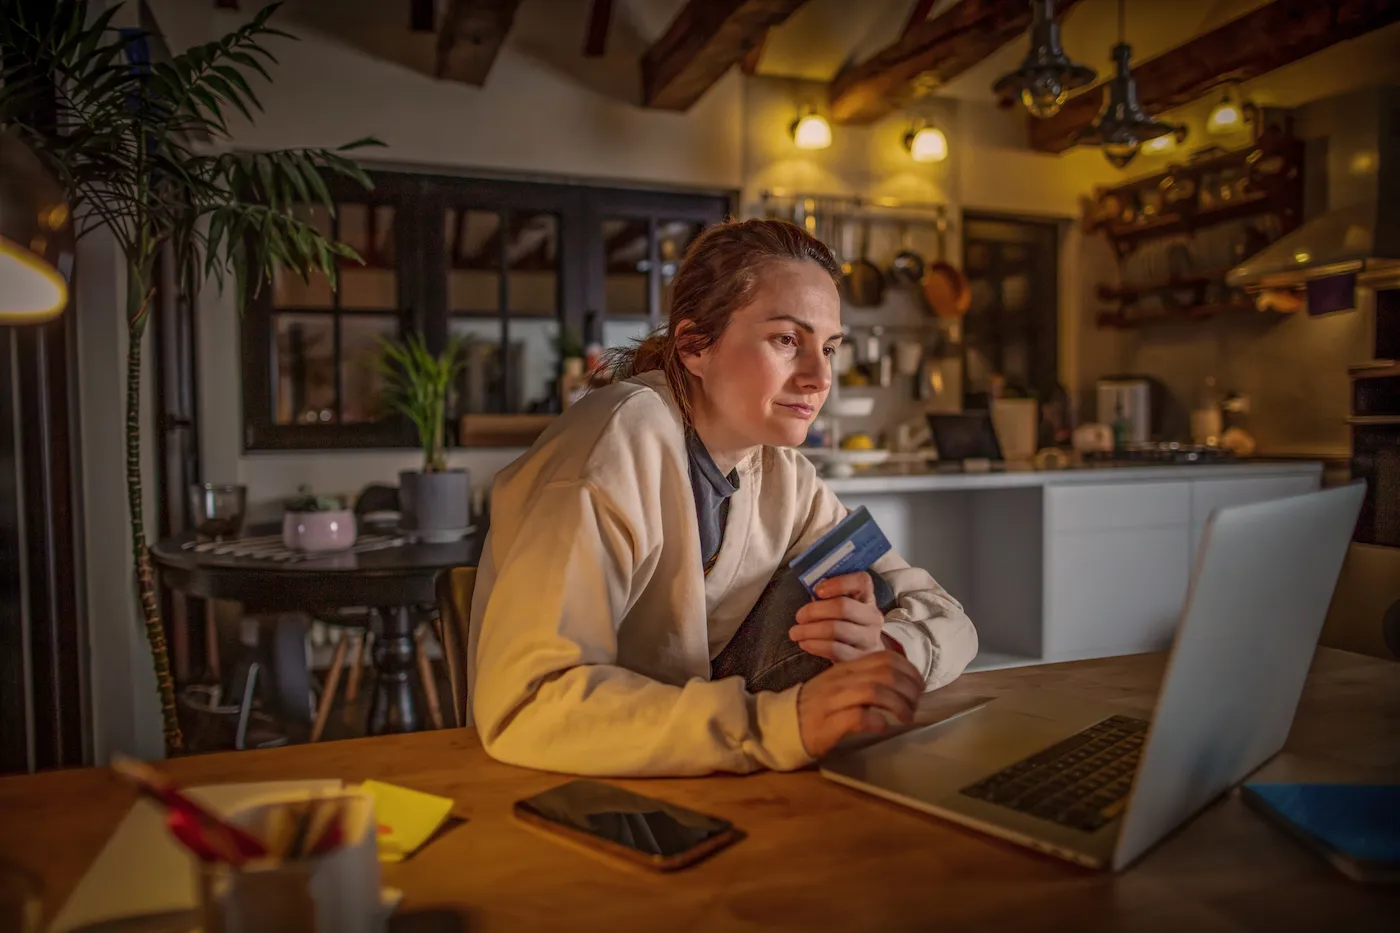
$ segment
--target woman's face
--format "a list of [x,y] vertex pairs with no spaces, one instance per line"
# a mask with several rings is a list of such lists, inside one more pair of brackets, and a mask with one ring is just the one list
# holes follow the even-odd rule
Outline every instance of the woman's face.
[[683,357],[687,369],[700,381],[703,399],[697,399],[710,436],[705,441],[733,449],[762,445],[795,446],[804,442],[810,425],[826,399],[831,381],[831,359],[840,340],[840,298],[830,275],[814,261],[777,260],[762,268],[755,300],[736,311],[718,341],[708,349]]

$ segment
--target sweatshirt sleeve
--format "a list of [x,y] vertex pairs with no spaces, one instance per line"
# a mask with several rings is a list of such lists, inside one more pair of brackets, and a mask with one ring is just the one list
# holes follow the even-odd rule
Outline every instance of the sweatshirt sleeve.
[[586,481],[549,483],[533,500],[500,569],[479,626],[472,711],[486,751],[499,760],[523,766],[585,775],[630,776],[687,776],[719,771],[790,770],[811,763],[799,735],[796,710],[797,688],[777,693],[748,694],[739,678],[711,681],[697,677],[680,686],[661,682],[616,665],[618,625],[627,611],[633,570],[644,558],[624,517],[602,491]]
[[[888,583],[894,594],[894,606],[885,613],[885,633],[897,641],[912,664],[923,673],[926,691],[946,685],[958,677],[977,654],[978,641],[975,629],[960,603],[938,584],[926,570],[913,567],[892,549],[873,564],[872,568]],[[798,484],[809,488],[811,505],[801,528],[795,529],[795,542],[784,559],[784,563],[798,554],[847,515],[848,511],[824,482],[808,467]]]

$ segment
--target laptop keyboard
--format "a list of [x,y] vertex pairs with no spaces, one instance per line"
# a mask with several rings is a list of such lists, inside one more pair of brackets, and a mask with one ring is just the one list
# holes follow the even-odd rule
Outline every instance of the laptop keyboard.
[[1122,812],[1134,777],[1149,723],[1145,720],[1113,715],[960,791],[964,795],[1089,833],[1100,828]]

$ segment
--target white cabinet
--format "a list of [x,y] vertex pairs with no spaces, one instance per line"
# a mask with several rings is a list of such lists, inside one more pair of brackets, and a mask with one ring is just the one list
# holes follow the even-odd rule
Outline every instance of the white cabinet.
[[1046,487],[1044,500],[1045,516],[1043,565],[1045,590],[1043,643],[1046,660],[1094,657],[1158,650],[1168,647],[1185,596],[1190,572],[1191,483],[1167,482]]
[[1215,510],[1222,507],[1260,502],[1310,492],[1320,488],[1321,480],[1320,473],[1276,476],[1261,476],[1233,479],[1200,480],[1191,483],[1191,526],[1189,558],[1193,567],[1209,515]]

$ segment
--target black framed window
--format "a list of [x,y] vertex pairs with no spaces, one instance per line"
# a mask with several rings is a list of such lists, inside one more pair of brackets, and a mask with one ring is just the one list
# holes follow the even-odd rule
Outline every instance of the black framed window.
[[245,449],[285,449],[413,446],[413,436],[402,419],[384,410],[377,367],[379,338],[417,330],[435,352],[454,336],[464,341],[467,365],[459,384],[453,422],[463,416],[546,416],[560,410],[560,339],[601,340],[605,346],[622,345],[659,325],[669,310],[669,285],[684,250],[705,225],[724,219],[735,205],[732,193],[699,194],[373,171],[376,188],[368,193],[343,184],[331,188],[338,206],[334,217],[309,209],[305,216],[364,255],[366,265],[343,264],[338,291],[318,277],[279,276],[253,304],[243,322]]

